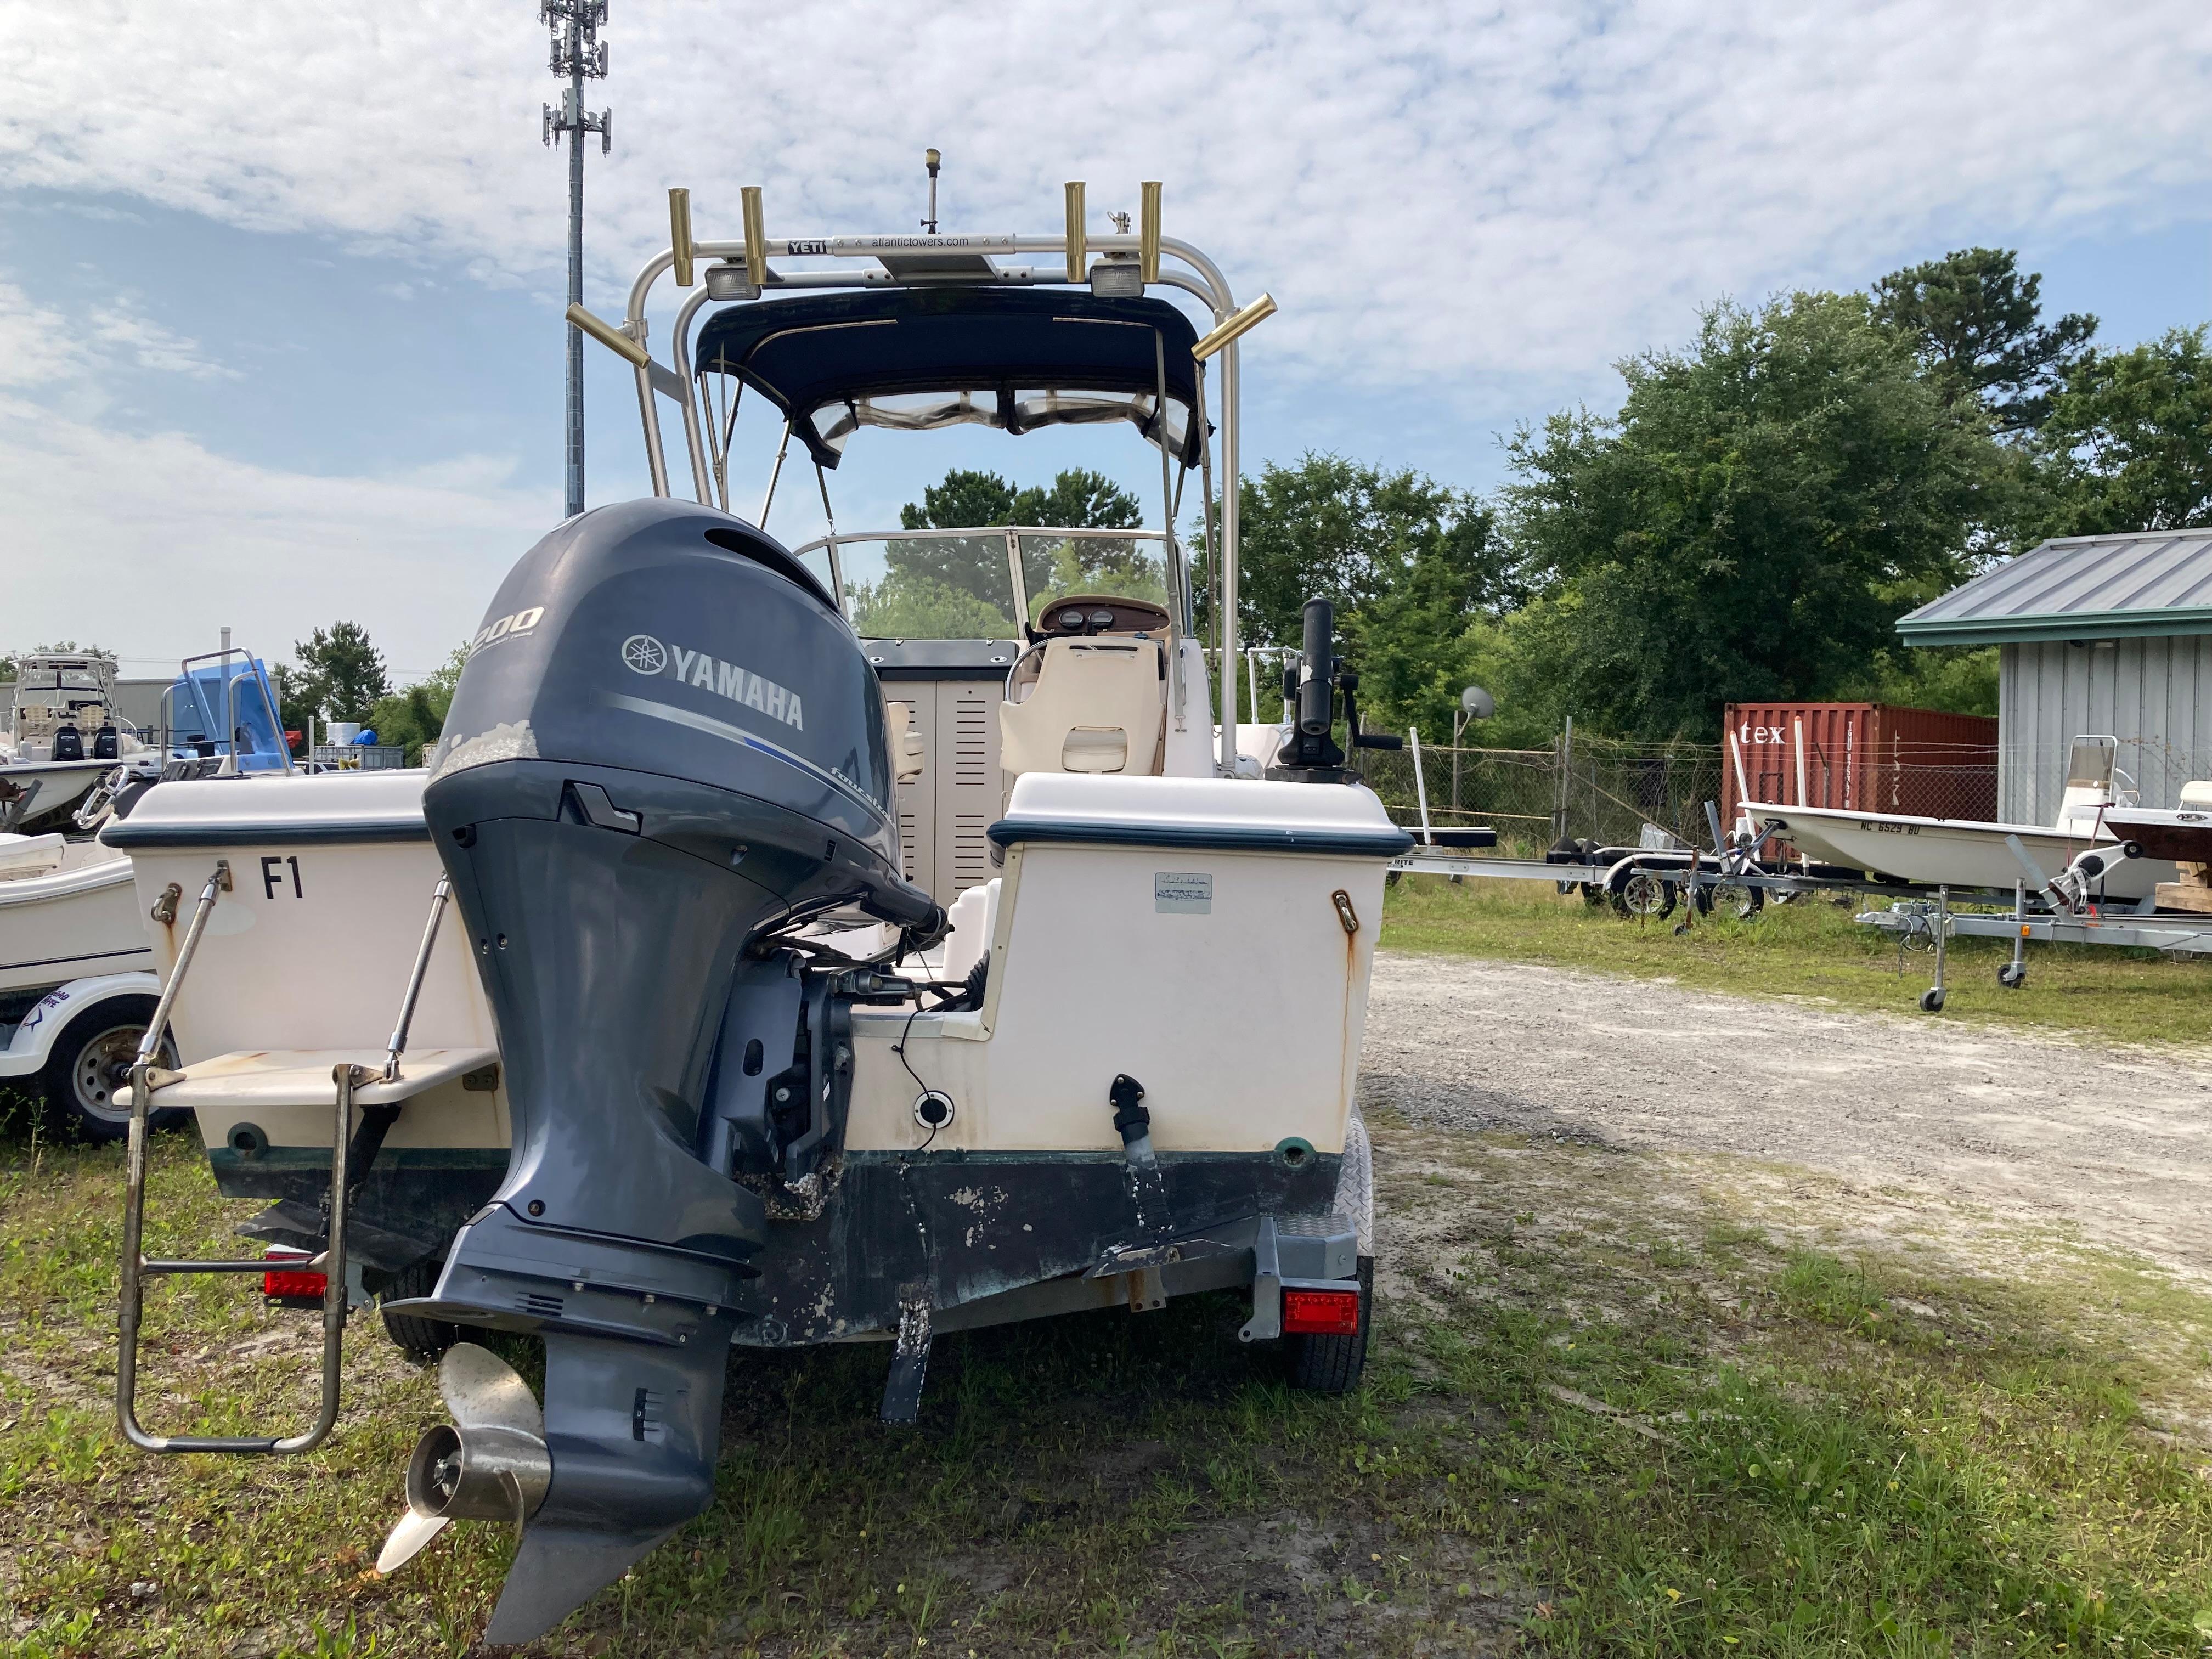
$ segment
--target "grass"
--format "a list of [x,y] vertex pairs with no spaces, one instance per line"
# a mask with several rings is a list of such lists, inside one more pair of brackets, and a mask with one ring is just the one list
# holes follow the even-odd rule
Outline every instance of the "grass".
[[[1972,1225],[1765,1165],[1455,1134],[1378,1121],[1384,1288],[1367,1389],[1342,1401],[1289,1392],[1272,1356],[1238,1347],[1234,1299],[1191,1298],[1156,1315],[1086,1316],[941,1340],[919,1430],[896,1433],[872,1421],[886,1356],[855,1346],[733,1360],[717,1505],[530,1653],[694,1655],[1396,1654],[2041,1655],[2199,1653],[2212,1624],[2212,1486],[2201,1423],[2212,1421],[2212,1303],[2130,1260]],[[367,1569],[398,1504],[404,1451],[438,1412],[434,1388],[364,1322],[351,1334],[349,1416],[325,1450],[297,1460],[149,1459],[119,1445],[109,1425],[118,1157],[14,1139],[0,1158],[0,1656],[413,1656],[469,1652],[513,1547],[499,1528],[457,1526],[389,1582]],[[234,1285],[167,1286],[157,1300],[144,1414],[160,1425],[210,1427],[305,1412],[313,1316],[266,1312]],[[169,1243],[216,1249],[239,1207],[217,1200],[187,1138],[162,1137],[153,1184]]]
[[1955,937],[1949,944],[1946,1007],[1940,1016],[1920,1016],[1916,1000],[1933,981],[1933,952],[1899,954],[1892,936],[1851,920],[1857,910],[1884,901],[1857,901],[1844,906],[1818,896],[1768,908],[1748,921],[1700,917],[1686,934],[1676,934],[1685,908],[1663,921],[1636,921],[1537,883],[1407,876],[1390,889],[1385,901],[1383,944],[1401,950],[1449,952],[1675,981],[1698,988],[1764,996],[1812,998],[1847,1008],[2005,1025],[2141,1043],[2202,1043],[2212,1031],[2212,959],[2170,959],[2147,950],[2031,943],[2026,985],[2009,990],[1997,984],[1996,969],[2011,958],[2010,941]]

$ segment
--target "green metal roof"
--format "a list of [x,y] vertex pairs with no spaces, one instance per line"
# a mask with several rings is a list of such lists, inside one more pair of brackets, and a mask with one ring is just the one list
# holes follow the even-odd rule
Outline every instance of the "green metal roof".
[[2148,532],[2049,540],[1899,619],[1897,631],[1907,643],[1923,646],[2212,634],[2212,529]]

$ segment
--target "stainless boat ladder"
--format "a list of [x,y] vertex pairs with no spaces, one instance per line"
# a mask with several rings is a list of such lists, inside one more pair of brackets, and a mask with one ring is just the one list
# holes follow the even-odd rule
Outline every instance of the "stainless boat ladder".
[[[348,1310],[346,1229],[352,1176],[354,1091],[364,1084],[396,1081],[416,1001],[450,890],[450,878],[441,875],[381,1072],[347,1062],[333,1066],[335,1112],[325,1249],[305,1261],[283,1266],[325,1274],[319,1410],[312,1427],[289,1437],[159,1436],[147,1432],[137,1420],[136,1395],[145,1279],[156,1276],[265,1273],[272,1265],[269,1259],[149,1260],[143,1251],[150,1096],[173,1076],[153,1065],[177,994],[193,960],[220,893],[233,889],[228,861],[221,860],[202,890],[185,936],[133,1063],[122,1252],[117,1402],[119,1429],[133,1446],[155,1453],[295,1454],[312,1450],[328,1437],[340,1409],[343,1331]],[[172,886],[161,902],[173,915],[178,890]]]

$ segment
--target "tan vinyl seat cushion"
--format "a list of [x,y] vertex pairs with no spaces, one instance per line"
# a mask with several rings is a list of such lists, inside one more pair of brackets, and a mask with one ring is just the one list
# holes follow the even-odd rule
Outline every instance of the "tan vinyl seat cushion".
[[1037,681],[1026,701],[1000,703],[1001,765],[1008,773],[1065,772],[1154,775],[1164,724],[1164,706],[1159,645],[1154,641],[1106,637],[1054,639],[1045,643]]

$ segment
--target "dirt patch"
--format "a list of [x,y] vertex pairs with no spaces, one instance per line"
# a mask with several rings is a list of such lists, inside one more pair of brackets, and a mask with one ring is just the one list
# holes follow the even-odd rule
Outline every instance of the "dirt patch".
[[1441,1127],[1497,1130],[1626,1150],[1726,1153],[1806,1169],[1861,1191],[1893,1194],[1896,1224],[1907,1230],[1926,1198],[1987,1206],[1993,1220],[2058,1224],[2099,1244],[2139,1253],[2197,1281],[2212,1280],[2212,1057],[2105,1048],[1923,1018],[1849,1013],[1525,964],[1382,952],[1376,957],[1361,1082],[1365,1102]]

